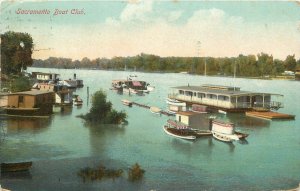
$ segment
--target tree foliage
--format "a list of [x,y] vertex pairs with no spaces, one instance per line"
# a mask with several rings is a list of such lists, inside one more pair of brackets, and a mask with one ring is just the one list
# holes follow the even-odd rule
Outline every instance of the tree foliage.
[[1,72],[4,74],[20,74],[22,68],[26,70],[27,66],[31,66],[33,62],[31,55],[32,55],[33,47],[33,40],[30,34],[26,33],[8,31],[7,33],[1,34]]
[[34,67],[73,68],[88,68],[108,70],[129,70],[133,71],[135,70],[149,72],[185,72],[202,75],[205,73],[205,62],[206,64],[206,71],[207,75],[216,75],[233,76],[236,67],[236,76],[250,77],[273,76],[279,75],[286,70],[294,71],[296,67],[296,64],[300,65],[299,60],[296,62],[294,55],[288,55],[284,61],[278,59],[274,59],[273,56],[265,53],[261,53],[256,55],[243,55],[241,54],[237,57],[214,58],[212,57],[161,57],[154,55],[141,53],[140,55],[129,57],[115,57],[111,59],[103,58],[99,58],[92,60],[84,57],[81,61],[77,60],[73,61],[69,59],[67,64],[65,64],[66,58],[55,58],[51,57],[46,60],[34,60]]
[[92,101],[92,106],[90,110],[86,115],[82,116],[81,117],[89,122],[93,123],[110,124],[121,124],[122,122],[126,122],[127,115],[123,111],[119,112],[112,108],[112,103],[106,100],[106,95],[104,91],[103,90],[99,90],[93,94]]
[[29,78],[27,77],[21,76],[19,77],[18,77],[11,79],[11,85],[10,89],[12,92],[29,91],[31,89],[32,85]]

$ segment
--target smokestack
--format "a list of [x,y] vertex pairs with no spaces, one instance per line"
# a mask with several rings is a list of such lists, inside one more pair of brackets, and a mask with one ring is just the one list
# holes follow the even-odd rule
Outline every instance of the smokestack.
[[212,128],[212,124],[213,118],[209,118],[209,129],[211,132]]
[[73,76],[74,80],[76,80],[76,74],[75,72]]

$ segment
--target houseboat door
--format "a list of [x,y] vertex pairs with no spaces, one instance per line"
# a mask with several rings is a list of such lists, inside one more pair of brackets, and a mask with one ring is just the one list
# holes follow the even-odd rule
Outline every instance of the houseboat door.
[[22,95],[23,96],[19,96],[18,99],[18,107],[24,107],[24,96]]
[[254,107],[256,102],[256,97],[254,96],[253,95],[251,103],[251,107]]

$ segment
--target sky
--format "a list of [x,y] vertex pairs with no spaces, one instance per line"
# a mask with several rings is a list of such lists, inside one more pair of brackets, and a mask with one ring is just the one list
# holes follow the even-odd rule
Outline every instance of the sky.
[[[295,55],[299,60],[300,54],[300,2],[292,1],[202,1],[175,0],[165,1],[154,0],[103,1],[99,0],[89,1],[63,1],[25,0],[21,1],[1,1],[1,27],[0,32],[2,34],[8,31],[25,32],[30,33],[34,41],[33,59],[46,59],[52,56],[76,59],[80,60],[85,57],[92,59],[105,57],[110,58],[117,56],[134,56],[142,53],[153,54],[164,57],[169,56],[180,56],[191,57],[196,56],[229,57],[252,54],[256,55],[262,52],[273,55],[274,58],[285,59],[287,55]],[[28,11],[47,10],[50,14],[24,14]],[[55,15],[56,10],[65,14]]]

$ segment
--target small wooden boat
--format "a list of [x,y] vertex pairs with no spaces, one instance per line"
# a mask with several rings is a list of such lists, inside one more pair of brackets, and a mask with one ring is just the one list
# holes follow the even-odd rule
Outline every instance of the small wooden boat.
[[166,101],[166,103],[170,105],[181,106],[186,106],[186,103],[184,102],[179,101],[175,99],[167,98]]
[[83,103],[83,101],[78,95],[74,101],[74,105],[77,106],[81,106]]
[[131,107],[132,105],[132,101],[131,101],[124,99],[123,98],[122,103],[125,105]]
[[192,135],[189,134],[184,131],[178,129],[172,128],[169,127],[165,125],[163,128],[166,134],[167,134],[174,137],[182,139],[191,140],[195,140],[196,138],[196,136]]
[[147,85],[147,91],[149,91],[149,92],[154,90],[156,88],[153,86]]
[[30,161],[31,162],[26,162],[10,163],[1,163],[1,173],[8,172],[12,172],[25,171],[30,170],[28,169],[32,166],[32,162]]
[[198,113],[208,113],[207,110],[207,106],[195,104],[193,104],[192,107],[192,111]]
[[197,137],[208,136],[212,135],[211,131],[207,130],[205,130],[193,129],[189,126],[180,122],[172,120],[169,119],[164,127],[164,131],[168,134],[177,138],[192,140],[196,139]]
[[160,114],[162,110],[160,108],[153,106],[151,108],[150,106],[150,110],[152,113],[159,114]]

